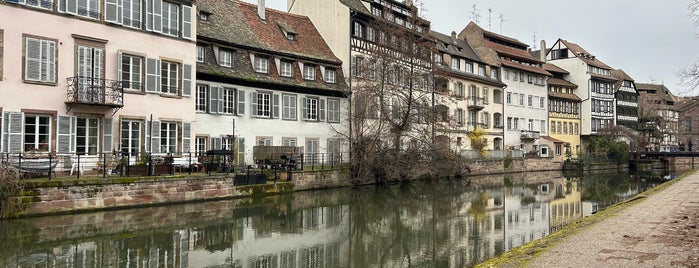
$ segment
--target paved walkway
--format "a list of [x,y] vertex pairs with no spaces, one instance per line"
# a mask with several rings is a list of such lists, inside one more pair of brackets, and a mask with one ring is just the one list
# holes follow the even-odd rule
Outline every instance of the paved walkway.
[[531,267],[699,267],[699,231],[696,227],[699,223],[699,173],[694,173],[678,181],[661,191],[653,193],[640,202],[620,211],[615,214],[553,245],[532,259],[529,263]]

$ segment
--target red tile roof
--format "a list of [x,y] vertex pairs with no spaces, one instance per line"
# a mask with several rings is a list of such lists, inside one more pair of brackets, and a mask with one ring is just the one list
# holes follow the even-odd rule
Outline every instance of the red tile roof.
[[547,94],[551,97],[553,97],[565,99],[577,101],[581,101],[581,100],[577,95],[573,94],[562,93],[554,92],[550,92]]
[[490,48],[496,51],[497,53],[506,55],[515,58],[532,62],[541,63],[539,59],[533,57],[528,51],[500,44],[488,41],[484,43]]
[[549,78],[547,82],[551,85],[557,85],[566,87],[571,88],[576,88],[579,86],[575,84],[565,80],[556,78]]
[[595,58],[590,59],[592,58],[585,57],[581,54],[590,55],[592,55],[580,46],[577,44],[564,40],[561,39],[561,42],[580,59],[585,62],[589,65],[601,68],[608,69],[614,69],[599,60]]

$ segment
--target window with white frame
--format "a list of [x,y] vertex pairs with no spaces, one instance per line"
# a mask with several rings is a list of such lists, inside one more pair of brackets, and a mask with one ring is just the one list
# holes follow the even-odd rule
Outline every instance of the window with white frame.
[[101,85],[103,76],[104,51],[104,47],[95,47],[81,44],[76,47],[75,62],[76,60],[76,73],[80,82],[78,83],[77,100],[83,102],[92,102],[97,101],[102,93],[100,87],[95,87],[92,85]]
[[207,144],[208,138],[203,136],[197,136],[195,139],[195,148],[196,156],[205,156],[206,154],[207,148]]
[[225,150],[233,150],[235,146],[235,138],[232,136],[226,136],[221,138],[222,142],[222,146],[221,148]]
[[485,73],[485,69],[486,69],[484,65],[479,65],[478,68],[478,73],[480,76],[484,76],[486,75]]
[[142,15],[141,10],[141,0],[122,0],[122,24],[125,26],[140,29],[141,27],[141,19]]
[[96,19],[100,19],[100,0],[78,0],[76,1],[66,1],[67,5],[67,10],[74,10],[77,6],[77,15],[91,18]]
[[512,94],[511,92],[507,92],[506,95],[506,103],[508,104],[512,104]]
[[177,126],[179,125],[175,122],[160,122],[160,153],[177,153],[177,143],[178,131]]
[[204,113],[208,111],[208,95],[209,87],[206,85],[197,85],[196,90],[196,111],[199,112],[204,112]]
[[474,71],[473,67],[474,69],[473,63],[469,62],[468,61],[465,65],[466,69],[466,72],[473,73]]
[[263,136],[261,137],[256,137],[256,145],[261,146],[272,146],[273,144],[273,137]]
[[494,113],[493,118],[493,126],[496,128],[501,128],[503,127],[502,122],[502,114],[500,113]]
[[179,5],[171,3],[166,2],[162,1],[162,33],[173,36],[179,36]]
[[317,163],[319,159],[320,158],[318,154],[319,152],[319,139],[315,138],[306,138],[305,150],[304,153],[306,157],[306,162],[309,163]]
[[315,120],[319,120],[319,100],[318,98],[314,98],[304,97],[303,100],[303,120],[308,120],[312,121]]
[[226,67],[231,67],[232,65],[232,52],[228,50],[222,49],[220,49],[219,52],[219,62],[221,66]]
[[178,94],[179,70],[179,64],[175,62],[161,61],[161,93],[172,94]]
[[36,150],[39,151],[50,151],[51,133],[51,125],[52,117],[48,115],[38,115],[26,114],[24,120],[24,152]]
[[56,42],[51,40],[41,39],[30,37],[25,37],[24,79],[27,81],[49,83],[56,83],[56,57],[57,52],[56,47]]
[[142,57],[125,54],[122,54],[121,63],[121,79],[124,90],[128,90],[141,91],[143,87],[142,86],[143,64],[143,59]]
[[258,117],[271,118],[271,102],[272,94],[265,92],[254,92],[253,95],[253,106],[252,108],[253,116]]
[[327,102],[328,107],[327,108],[327,118],[328,122],[337,123],[341,122],[340,121],[340,100],[338,99],[328,99]]
[[197,45],[197,56],[196,61],[202,63],[204,62],[205,54],[205,50],[204,46],[201,45]]
[[291,61],[287,61],[284,60],[280,61],[280,75],[283,77],[293,77],[293,64]]
[[259,73],[268,73],[269,67],[268,58],[263,56],[257,55],[255,55],[254,60],[254,70]]
[[308,80],[315,80],[315,70],[316,66],[311,64],[303,64],[303,79]]
[[99,120],[96,118],[91,118],[77,117],[76,142],[76,154],[95,155],[98,153],[98,140]]
[[121,120],[121,128],[120,144],[122,153],[137,154],[141,152],[141,141],[142,125],[142,121],[136,120]]
[[336,81],[336,70],[332,68],[326,68],[325,71],[325,82],[328,83],[335,83]]
[[290,146],[294,147],[297,146],[297,138],[285,137],[283,137],[282,140],[282,146]]
[[282,94],[282,119],[287,120],[296,120],[297,118],[297,97],[296,95],[288,94]]
[[452,57],[451,62],[451,68],[454,70],[460,70],[460,59],[456,57]]
[[53,4],[52,0],[28,0],[24,1],[14,0],[6,1],[6,2],[24,4],[28,6],[31,6],[46,9],[52,9],[53,5]]
[[361,38],[365,37],[364,36],[364,25],[363,25],[360,23],[355,21],[353,24],[353,36]]
[[226,114],[234,114],[235,112],[235,101],[236,103],[235,96],[235,90],[233,89],[228,88],[224,88],[222,94],[222,103],[223,113]]

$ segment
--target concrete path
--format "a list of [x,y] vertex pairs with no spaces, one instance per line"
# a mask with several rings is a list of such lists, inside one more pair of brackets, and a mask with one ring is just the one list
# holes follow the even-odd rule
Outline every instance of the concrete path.
[[650,194],[640,202],[623,209],[593,225],[552,245],[543,252],[532,258],[528,263],[532,267],[699,267],[699,231],[696,227],[699,223],[699,173],[695,173],[683,178],[661,191]]

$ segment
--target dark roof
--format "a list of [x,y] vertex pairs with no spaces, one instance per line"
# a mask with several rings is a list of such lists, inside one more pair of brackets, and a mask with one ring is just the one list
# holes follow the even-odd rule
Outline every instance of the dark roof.
[[528,47],[528,45],[519,41],[517,39],[498,34],[488,31],[484,30],[484,36],[487,37],[494,39],[498,39],[498,40],[507,42],[513,44],[517,46]]
[[471,46],[464,40],[457,38],[453,40],[451,36],[434,31],[430,31],[431,35],[436,39],[437,43],[437,48],[439,51],[454,55],[477,62],[482,63],[482,59],[478,56]]
[[494,50],[499,54],[503,54],[512,57],[510,58],[515,58],[532,62],[541,63],[540,59],[535,58],[526,50],[508,46],[501,44],[495,43],[490,41],[486,41],[485,44],[489,47]]
[[[560,39],[563,44],[580,59],[589,65],[601,68],[608,69],[614,69],[597,59],[579,45],[566,40]],[[585,54],[586,56],[582,55]]]
[[544,63],[543,66],[544,69],[550,72],[555,73],[564,74],[568,74],[570,73],[566,70],[551,63]]
[[548,76],[552,76],[551,73],[550,73],[542,68],[537,67],[508,61],[501,61],[502,65],[505,66],[513,68],[530,72],[544,75]]
[[578,88],[578,85],[577,85],[573,83],[562,79],[554,78],[549,78],[547,81],[549,85],[557,85],[566,87],[571,88]]
[[339,0],[340,2],[346,6],[351,10],[367,15],[372,15],[368,9],[362,4],[360,0]]
[[654,90],[656,90],[658,95],[664,100],[666,101],[670,101],[674,102],[675,101],[675,97],[665,85],[659,84],[637,83],[635,83],[636,87],[640,94],[645,91]]
[[613,69],[615,70],[611,70],[611,75],[616,78],[620,80],[635,81],[629,75],[622,70],[620,69]]
[[550,90],[548,94],[551,97],[553,97],[567,99],[577,101],[581,101],[581,100],[577,95],[573,94],[564,93],[554,92],[550,92]]

